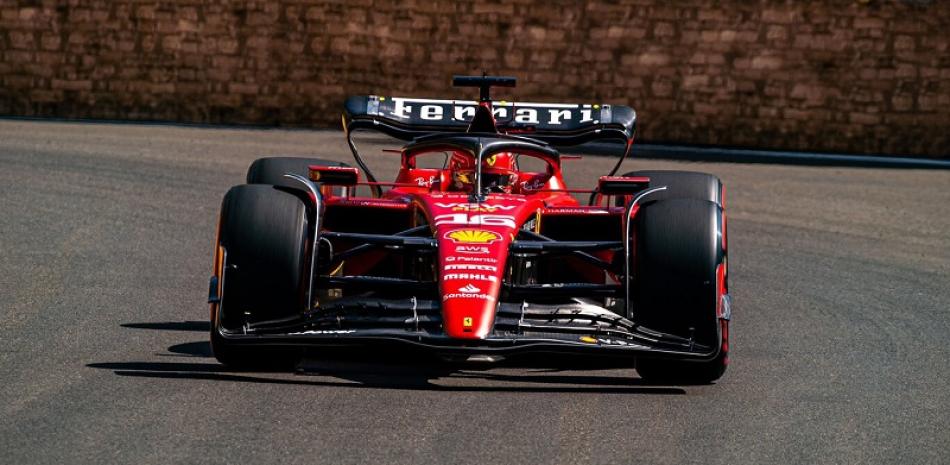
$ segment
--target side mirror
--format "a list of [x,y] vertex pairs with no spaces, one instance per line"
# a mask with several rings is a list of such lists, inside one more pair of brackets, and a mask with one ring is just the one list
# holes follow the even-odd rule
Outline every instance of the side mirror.
[[641,191],[649,187],[650,183],[650,177],[644,177],[601,176],[598,182],[598,193],[602,195],[631,195]]
[[359,169],[354,167],[309,165],[309,180],[322,183],[326,185],[351,186],[358,184],[359,180]]

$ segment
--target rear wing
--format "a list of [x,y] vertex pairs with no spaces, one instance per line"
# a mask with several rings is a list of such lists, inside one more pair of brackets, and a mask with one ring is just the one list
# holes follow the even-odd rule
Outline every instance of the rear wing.
[[[498,132],[525,136],[557,146],[571,146],[602,139],[619,139],[631,144],[635,132],[636,114],[632,108],[618,105],[507,102],[502,101],[493,101],[491,107]],[[420,136],[442,132],[466,132],[480,103],[475,101],[389,97],[371,95],[350,97],[346,100],[343,118],[344,129],[349,133],[352,129],[367,129],[379,131],[402,140],[410,140]]]

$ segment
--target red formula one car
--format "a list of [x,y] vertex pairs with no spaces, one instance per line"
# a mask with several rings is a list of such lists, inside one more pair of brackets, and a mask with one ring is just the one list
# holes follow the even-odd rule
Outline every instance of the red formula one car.
[[[343,120],[348,142],[359,168],[311,158],[262,158],[250,165],[246,184],[231,187],[222,204],[210,291],[213,352],[220,362],[238,367],[266,364],[287,348],[338,346],[348,347],[411,346],[449,359],[490,361],[525,353],[573,354],[607,359],[636,367],[644,379],[666,382],[704,383],[719,379],[728,364],[728,325],[730,320],[724,187],[716,177],[698,172],[640,171],[614,176],[632,146],[636,115],[631,108],[619,106],[492,102],[491,86],[514,86],[514,77],[455,77],[455,85],[480,87],[479,101],[434,100],[365,96],[348,98]],[[625,151],[613,170],[589,190],[569,190],[562,178],[562,156],[556,148],[610,138],[626,140]],[[377,182],[362,160],[350,134],[357,129],[376,130],[410,142],[400,150],[401,167],[393,182]],[[372,196],[354,196],[355,186],[369,186]],[[585,205],[571,194],[583,194]]]

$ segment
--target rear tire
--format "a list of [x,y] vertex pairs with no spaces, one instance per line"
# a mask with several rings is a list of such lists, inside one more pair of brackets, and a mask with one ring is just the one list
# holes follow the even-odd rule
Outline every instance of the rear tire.
[[335,166],[350,166],[344,163],[314,158],[288,157],[268,157],[255,160],[248,168],[246,179],[247,184],[268,184],[296,189],[301,189],[301,184],[297,181],[284,177],[285,174],[297,174],[308,178],[310,165]]
[[[717,267],[724,261],[725,253],[722,241],[722,210],[713,201],[679,198],[645,203],[636,216],[633,297],[633,310],[637,323],[654,330],[684,337],[693,336],[697,343],[713,347],[719,343],[718,332],[720,323],[717,313],[719,301]],[[721,377],[726,368],[727,356],[724,345],[716,359],[704,362],[690,362],[649,359],[638,360],[637,369],[642,378],[652,382],[698,384],[710,383]]]
[[223,286],[217,311],[212,321],[211,342],[215,357],[224,364],[242,368],[281,368],[286,366],[290,354],[286,351],[263,347],[236,345],[220,336],[219,331],[240,332],[245,326],[260,322],[295,317],[305,308],[305,293],[304,289],[308,222],[307,210],[303,201],[292,193],[267,185],[241,185],[233,187],[225,196],[222,205],[219,244],[226,253],[223,274]]

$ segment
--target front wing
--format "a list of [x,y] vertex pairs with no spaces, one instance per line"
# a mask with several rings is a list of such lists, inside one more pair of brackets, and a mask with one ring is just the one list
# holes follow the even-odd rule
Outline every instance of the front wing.
[[214,325],[219,337],[234,345],[256,345],[298,347],[348,347],[404,346],[433,352],[442,355],[496,355],[501,356],[536,353],[555,353],[624,358],[662,358],[697,361],[711,360],[718,356],[722,343],[721,325],[717,325],[717,338],[713,345],[700,344],[693,340],[644,328],[604,308],[578,300],[570,304],[548,305],[503,303],[499,304],[492,332],[486,338],[477,340],[450,338],[441,333],[440,309],[436,302],[412,299],[392,299],[344,298],[290,320],[263,322],[245,326],[241,331],[225,331],[220,324]]

